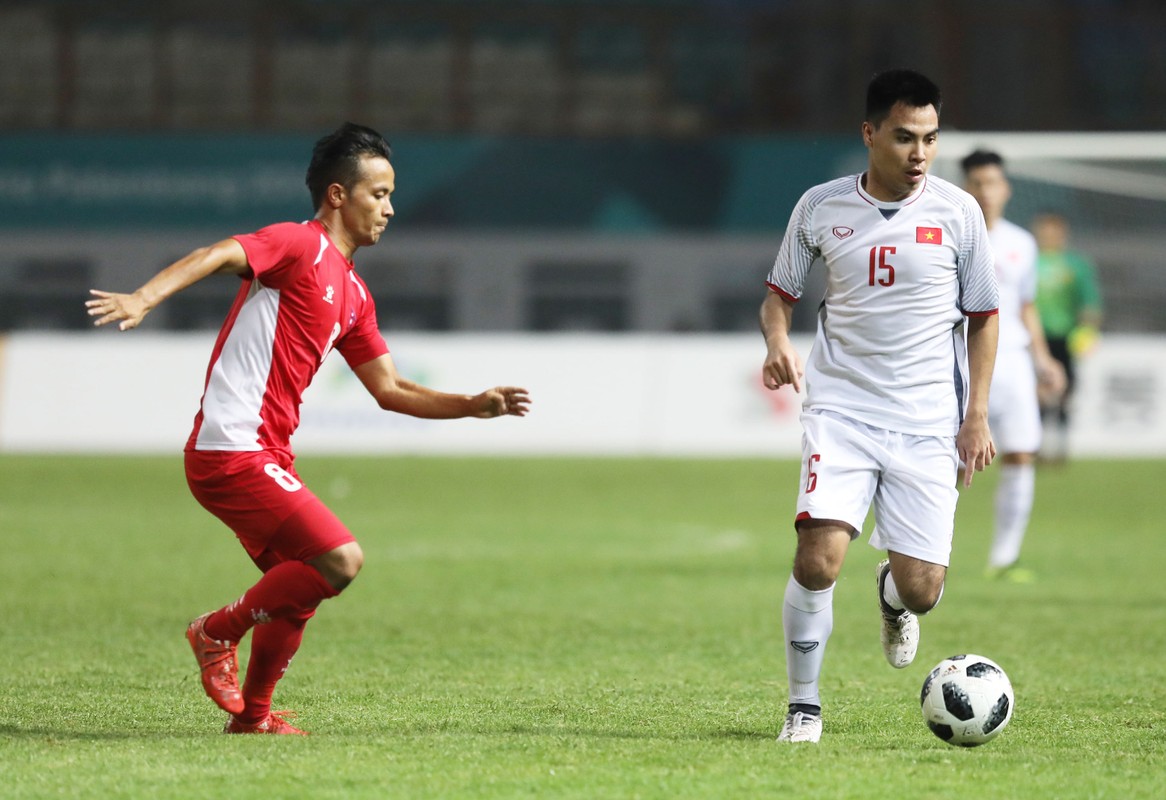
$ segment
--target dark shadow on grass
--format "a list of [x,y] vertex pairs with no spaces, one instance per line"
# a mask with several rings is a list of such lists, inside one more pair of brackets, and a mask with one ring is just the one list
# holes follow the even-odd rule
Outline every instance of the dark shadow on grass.
[[529,736],[630,740],[653,740],[682,742],[731,740],[742,741],[755,741],[776,739],[778,728],[761,730],[730,729],[709,731],[694,731],[690,733],[664,733],[650,729],[638,730],[613,730],[590,728],[525,725],[509,725],[495,729],[478,727],[439,724],[415,725],[402,728],[369,730],[353,730],[338,734],[342,736],[359,736],[374,733],[379,736],[422,737],[432,735],[442,735],[488,737]]
[[[433,726],[425,729],[416,728],[394,731],[375,731],[376,735],[414,737],[441,733],[470,736],[537,736],[606,739],[681,741],[703,741],[730,740],[745,741],[775,739],[775,731],[730,730],[681,734],[661,734],[650,731],[624,731],[514,726],[497,730],[480,730]],[[48,742],[59,741],[87,742],[92,741],[125,741],[137,739],[187,739],[204,735],[220,735],[219,730],[181,732],[172,730],[84,731],[45,727],[26,727],[14,725],[0,725],[0,738],[6,738]],[[337,734],[325,730],[313,732],[314,736],[366,736],[374,731],[359,731]]]
[[87,730],[76,730],[39,726],[23,726],[7,724],[0,724],[0,738],[49,741],[124,741],[140,739],[187,739],[207,734],[220,734],[220,729],[212,727],[205,730],[184,732],[171,729],[147,729],[99,731]]

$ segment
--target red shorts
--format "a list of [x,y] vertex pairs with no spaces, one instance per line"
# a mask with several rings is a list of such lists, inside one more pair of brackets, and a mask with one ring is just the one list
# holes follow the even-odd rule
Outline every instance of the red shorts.
[[190,451],[185,452],[185,467],[188,486],[198,502],[232,529],[247,552],[264,569],[283,560],[309,560],[355,540],[347,528],[303,483],[295,471],[291,454],[275,451]]

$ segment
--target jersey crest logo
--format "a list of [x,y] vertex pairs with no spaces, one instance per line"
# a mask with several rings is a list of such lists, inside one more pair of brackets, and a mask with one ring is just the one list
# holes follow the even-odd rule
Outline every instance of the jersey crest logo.
[[937,227],[916,227],[916,243],[942,245],[942,229]]
[[832,230],[833,235],[839,239],[846,239],[854,233],[854,229],[844,226],[835,226]]
[[326,287],[326,291],[323,297],[324,301],[332,305],[334,301],[334,288],[331,284]]

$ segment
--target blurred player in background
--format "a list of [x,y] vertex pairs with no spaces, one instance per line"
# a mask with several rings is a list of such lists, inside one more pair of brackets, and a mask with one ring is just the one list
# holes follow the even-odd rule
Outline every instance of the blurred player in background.
[[1036,242],[1031,233],[1003,218],[1012,191],[1000,154],[978,149],[961,160],[966,189],[973,195],[983,211],[992,248],[1000,291],[998,351],[990,389],[989,421],[1002,463],[996,491],[994,536],[988,559],[988,575],[1022,583],[1032,579],[1032,573],[1016,565],[1033,505],[1035,486],[1035,463],[1042,435],[1037,381],[1050,396],[1065,391],[1065,373],[1060,363],[1051,356],[1034,302],[1036,291]]
[[1093,264],[1083,255],[1068,248],[1069,226],[1067,220],[1058,213],[1047,212],[1036,215],[1031,224],[1038,246],[1036,306],[1051,353],[1063,366],[1067,380],[1065,391],[1042,395],[1042,414],[1045,424],[1045,435],[1041,453],[1042,459],[1055,463],[1063,462],[1068,455],[1069,406],[1076,381],[1076,359],[1090,351],[1095,344],[1102,318],[1101,296]]
[[[304,628],[322,600],[336,596],[355,578],[363,563],[363,551],[347,528],[302,482],[293,465],[290,438],[298,425],[302,394],[331,350],[338,350],[381,408],[424,418],[524,416],[530,400],[523,388],[497,387],[472,396],[438,392],[400,377],[378,328],[374,302],[350,260],[358,247],[376,245],[393,214],[390,198],[396,184],[389,145],[376,131],[349,123],[316,142],[306,180],[317,214],[305,223],[279,223],[196,250],[160,272],[130,295],[94,290],[86,305],[97,326],[118,322],[120,331],[133,329],[164,299],[210,275],[224,273],[242,277],[242,283],[213,348],[200,409],[185,451],[186,479],[196,499],[231,528],[263,576],[236,601],[192,621],[187,631],[207,695],[228,714],[225,733],[303,734],[270,708],[274,689],[301,644]],[[242,691],[237,678],[237,644],[253,628],[251,654]]]
[[[807,384],[803,410],[803,460],[796,515],[797,547],[782,605],[790,704],[778,741],[818,742],[822,731],[819,681],[826,644],[833,627],[832,592],[851,541],[858,536],[873,500],[876,521],[870,544],[889,553],[876,571],[884,656],[897,669],[913,661],[920,637],[917,615],[931,610],[941,598],[951,547],[960,459],[968,466],[965,483],[992,461],[995,451],[988,424],[988,397],[997,341],[998,292],[984,218],[973,198],[956,186],[927,174],[938,147],[940,89],[924,76],[906,69],[877,74],[868,87],[862,138],[868,150],[868,170],[811,188],[797,203],[767,282],[770,292],[761,308],[761,327],[768,347],[762,375],[769,389]],[[817,334],[805,368],[788,335],[793,311],[813,262],[823,261],[827,287],[820,309]]]

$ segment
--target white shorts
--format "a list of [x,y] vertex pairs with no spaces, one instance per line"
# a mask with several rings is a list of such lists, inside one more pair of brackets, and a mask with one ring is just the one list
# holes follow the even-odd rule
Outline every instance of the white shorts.
[[1042,433],[1035,372],[1030,353],[1027,349],[998,350],[989,395],[989,422],[995,444],[999,453],[1035,453],[1039,450]]
[[919,436],[876,428],[827,410],[809,410],[800,415],[803,427],[803,457],[796,519],[830,519],[844,522],[853,528],[852,538],[859,535],[873,500],[876,525],[869,540],[872,546],[945,566],[949,565],[958,492],[956,487],[958,460],[955,437]]

